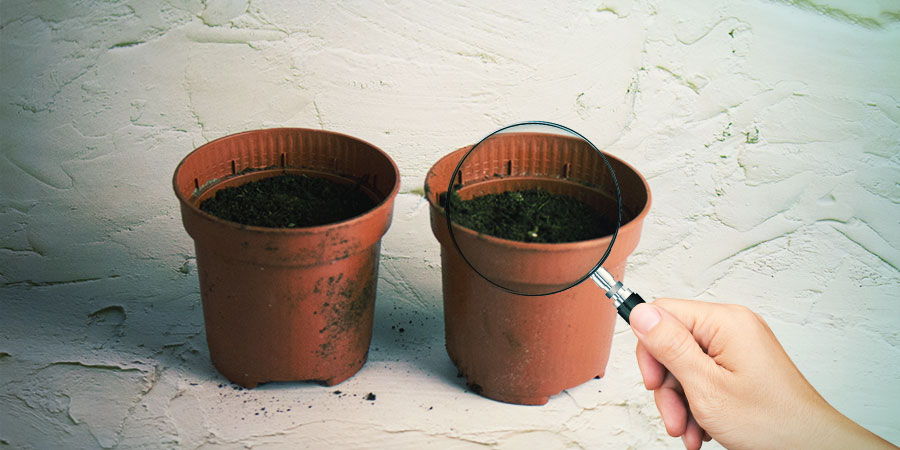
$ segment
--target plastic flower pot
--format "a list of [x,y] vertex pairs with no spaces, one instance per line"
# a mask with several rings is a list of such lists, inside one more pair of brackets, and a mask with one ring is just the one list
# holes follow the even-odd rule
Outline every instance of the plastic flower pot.
[[[501,290],[481,277],[464,261],[450,239],[442,204],[454,169],[468,148],[463,148],[443,157],[431,168],[424,183],[429,204],[432,229],[441,246],[444,313],[447,352],[472,391],[488,398],[510,403],[540,405],[563,390],[604,375],[609,356],[617,312],[598,286],[588,280],[563,292],[545,296],[521,296]],[[532,133],[506,133],[485,142],[467,158],[456,183],[461,199],[498,192],[536,188],[579,198],[613,220],[616,216],[616,195],[609,171],[599,154],[580,139],[554,134]],[[454,223],[453,230],[459,247],[476,268],[496,283],[523,292],[536,293],[561,288],[583,276],[599,259],[610,243],[610,236],[586,241],[553,244],[517,242],[482,234]],[[625,162],[605,153],[614,171],[622,192],[623,221],[612,250],[603,267],[622,280],[626,261],[637,245],[651,201],[649,186],[642,175]]]
[[[268,381],[318,380],[332,386],[354,375],[365,363],[371,338],[377,275],[381,239],[391,223],[393,203],[399,187],[399,171],[389,156],[369,143],[341,134],[319,130],[284,128],[251,131],[227,136],[199,147],[182,160],[174,174],[174,191],[179,200],[185,229],[194,240],[207,340],[213,364],[228,380],[247,388]],[[223,188],[283,174],[303,174],[359,185],[377,204],[367,212],[341,222],[306,228],[271,228],[243,225],[218,218],[200,210],[197,205]]]

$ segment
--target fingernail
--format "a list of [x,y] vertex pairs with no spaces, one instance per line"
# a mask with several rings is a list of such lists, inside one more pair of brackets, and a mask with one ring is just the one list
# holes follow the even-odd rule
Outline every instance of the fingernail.
[[645,303],[637,306],[630,314],[630,323],[632,327],[637,333],[644,334],[648,332],[660,321],[661,317],[657,308],[653,305]]

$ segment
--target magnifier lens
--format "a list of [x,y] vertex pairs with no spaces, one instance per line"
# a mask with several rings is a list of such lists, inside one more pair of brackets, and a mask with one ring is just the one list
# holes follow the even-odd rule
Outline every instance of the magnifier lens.
[[565,290],[585,280],[610,254],[621,219],[621,203],[617,180],[612,167],[600,151],[584,137],[569,128],[548,122],[525,122],[498,129],[463,153],[449,183],[445,206],[451,239],[468,265],[495,287],[521,295],[547,295]]

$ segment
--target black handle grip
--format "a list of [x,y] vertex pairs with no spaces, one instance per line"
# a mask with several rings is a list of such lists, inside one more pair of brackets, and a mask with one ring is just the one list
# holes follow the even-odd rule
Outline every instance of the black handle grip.
[[619,305],[617,309],[619,314],[626,322],[630,324],[630,320],[629,319],[631,311],[639,304],[644,303],[644,300],[636,293],[632,293],[624,302]]

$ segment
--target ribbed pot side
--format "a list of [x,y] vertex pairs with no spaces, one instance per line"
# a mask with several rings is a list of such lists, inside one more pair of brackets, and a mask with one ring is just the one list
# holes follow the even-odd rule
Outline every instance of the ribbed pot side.
[[[399,171],[389,156],[372,145],[347,135],[319,130],[284,128],[249,131],[227,136],[201,146],[185,157],[176,169],[173,181],[186,231],[194,239],[207,340],[213,365],[229,380],[247,388],[268,381],[318,380],[332,386],[352,376],[364,365],[372,335],[372,325],[381,238],[390,226],[394,199],[399,189]],[[225,187],[288,173],[325,177],[337,182],[357,184],[373,198],[377,206],[361,215],[335,224],[304,228],[270,228],[240,225],[205,213],[198,208],[199,203]]]
[[[588,280],[561,293],[545,296],[519,296],[494,287],[471,269],[450,240],[441,199],[445,194],[454,169],[468,148],[463,148],[443,157],[430,170],[424,183],[429,203],[432,229],[441,246],[446,347],[449,355],[473,392],[503,402],[538,405],[546,403],[552,395],[604,374],[609,357],[617,311],[599,288]],[[456,182],[461,198],[512,190],[536,188],[577,197],[614,220],[616,214],[615,189],[608,169],[597,152],[581,140],[557,134],[529,133],[506,133],[487,141],[468,157]],[[454,224],[456,242],[474,266],[494,281],[522,292],[545,292],[587,273],[610,244],[610,236],[592,240],[559,244],[524,243],[484,235]],[[642,175],[623,161],[605,153],[615,173],[622,194],[623,220],[616,241],[604,267],[619,279],[623,279],[626,260],[636,247],[651,200],[649,186]]]

